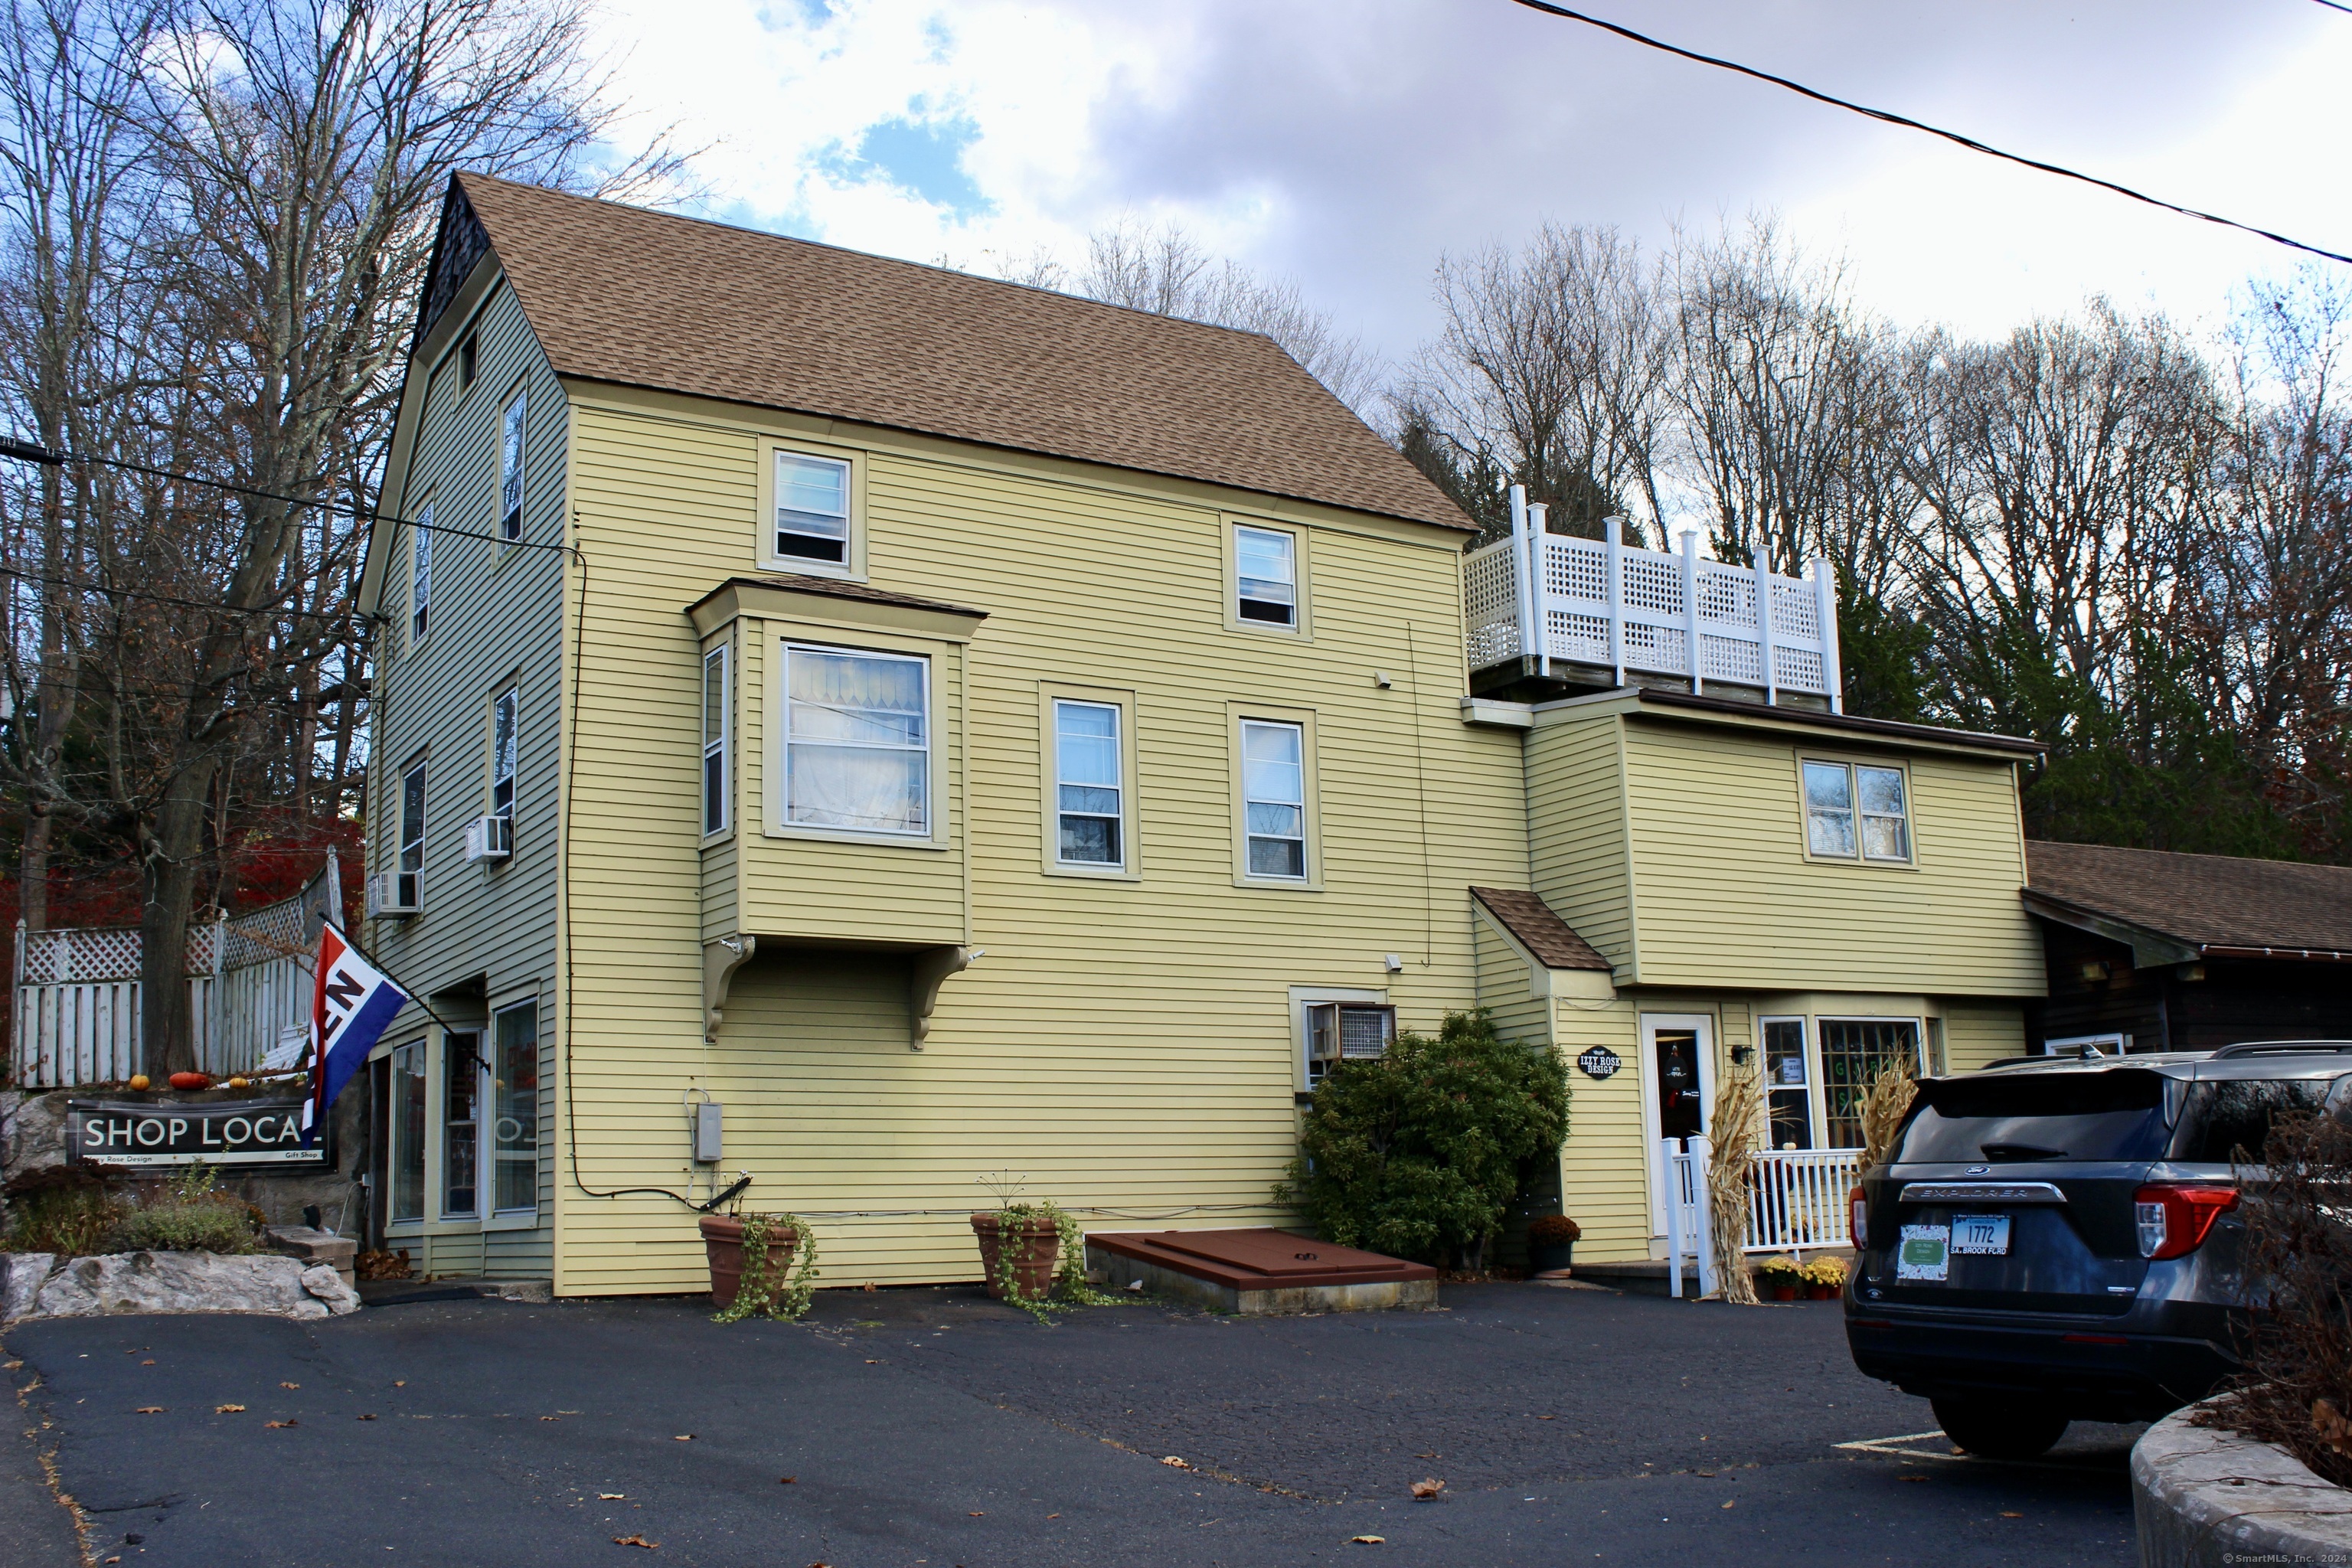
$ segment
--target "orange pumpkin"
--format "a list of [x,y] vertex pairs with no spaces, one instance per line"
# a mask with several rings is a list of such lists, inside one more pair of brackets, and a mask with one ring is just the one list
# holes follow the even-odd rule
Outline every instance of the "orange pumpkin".
[[151,1081],[145,1073],[133,1074],[128,1080],[127,1087],[133,1091],[146,1091],[151,1086]]
[[209,1088],[213,1080],[209,1075],[194,1071],[184,1071],[172,1074],[168,1081],[173,1089],[184,1090],[197,1090]]

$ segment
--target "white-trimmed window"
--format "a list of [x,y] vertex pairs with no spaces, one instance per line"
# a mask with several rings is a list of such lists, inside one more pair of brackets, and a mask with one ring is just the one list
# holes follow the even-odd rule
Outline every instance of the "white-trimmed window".
[[472,1031],[445,1032],[441,1038],[443,1067],[443,1145],[441,1167],[442,1199],[440,1212],[443,1218],[475,1218],[480,1213],[481,1081],[478,1034]]
[[729,647],[723,643],[706,653],[703,659],[702,702],[702,832],[706,837],[722,832],[728,827]]
[[425,1042],[420,1039],[394,1048],[389,1058],[389,1190],[386,1195],[386,1218],[392,1224],[423,1221],[425,1215],[426,1149],[425,1145],[429,1125]]
[[782,815],[785,826],[923,837],[930,835],[929,661],[918,657],[786,644],[784,649],[784,795]]
[[488,1141],[492,1168],[491,1203],[497,1214],[506,1215],[534,1211],[537,1205],[539,1037],[536,998],[530,998],[499,1009],[493,1016],[488,1108],[491,1118]]
[[1304,726],[1298,723],[1243,720],[1241,732],[1245,874],[1250,878],[1305,881],[1308,875],[1307,833]]
[[1801,1016],[1765,1017],[1759,1021],[1763,1053],[1771,1149],[1802,1150],[1813,1148],[1811,1075],[1807,1047],[1807,1020]]
[[458,354],[458,383],[460,395],[470,389],[477,376],[478,368],[478,340],[477,332],[469,331],[460,344]]
[[851,468],[845,461],[781,450],[775,452],[773,551],[777,556],[845,566],[850,563]]
[[499,537],[509,542],[522,538],[525,462],[526,392],[519,389],[502,415],[500,443]]
[[1863,1148],[1862,1108],[1878,1074],[1891,1067],[1916,1073],[1922,1069],[1920,1022],[1916,1019],[1817,1018],[1821,1075],[1823,1085],[1827,1148]]
[[511,824],[515,813],[520,700],[519,688],[509,687],[495,700],[493,710],[491,760],[491,816],[507,819],[509,844],[511,840]]
[[1233,541],[1236,593],[1235,614],[1243,620],[1295,627],[1298,623],[1297,540],[1289,531],[1234,524]]
[[412,580],[411,619],[412,639],[420,643],[428,630],[431,589],[431,562],[434,509],[429,500],[420,510],[412,528]]
[[1801,763],[1808,853],[1814,857],[1906,864],[1913,858],[1906,776],[1902,767],[1806,759]]
[[1126,865],[1125,801],[1120,708],[1115,704],[1058,700],[1054,702],[1056,800],[1056,859],[1063,865],[1118,869]]
[[399,813],[399,837],[395,868],[397,904],[408,909],[421,908],[421,884],[425,860],[425,835],[426,813],[427,763],[419,759],[402,774]]
[[1378,1059],[1394,1042],[1396,1035],[1395,1007],[1385,1004],[1328,1002],[1308,1005],[1306,1010],[1307,1032],[1307,1082],[1310,1089],[1319,1084],[1344,1059]]

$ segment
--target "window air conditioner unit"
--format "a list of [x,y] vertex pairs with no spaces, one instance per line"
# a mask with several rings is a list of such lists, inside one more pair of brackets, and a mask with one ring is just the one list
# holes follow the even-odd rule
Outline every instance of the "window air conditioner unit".
[[512,854],[512,818],[506,816],[490,816],[478,818],[467,825],[465,830],[463,858],[468,862],[508,859]]
[[420,913],[418,876],[414,873],[387,873],[368,878],[365,884],[365,912],[369,918],[398,918]]

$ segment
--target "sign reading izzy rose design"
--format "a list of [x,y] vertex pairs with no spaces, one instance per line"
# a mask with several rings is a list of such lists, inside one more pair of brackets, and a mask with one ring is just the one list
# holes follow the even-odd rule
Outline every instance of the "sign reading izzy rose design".
[[301,1145],[302,1099],[191,1104],[69,1101],[66,1134],[69,1162],[130,1168],[184,1166],[199,1163],[228,1166],[324,1166],[327,1151]]

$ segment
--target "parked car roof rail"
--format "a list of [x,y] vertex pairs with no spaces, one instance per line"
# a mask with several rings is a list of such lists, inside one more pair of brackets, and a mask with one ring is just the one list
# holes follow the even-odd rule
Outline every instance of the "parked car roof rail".
[[2210,1054],[2215,1060],[2253,1056],[2279,1054],[2352,1054],[2352,1041],[2323,1040],[2274,1041],[2241,1042],[2219,1047]]

